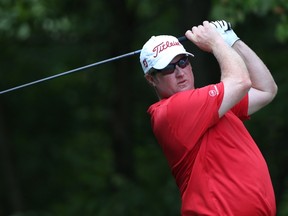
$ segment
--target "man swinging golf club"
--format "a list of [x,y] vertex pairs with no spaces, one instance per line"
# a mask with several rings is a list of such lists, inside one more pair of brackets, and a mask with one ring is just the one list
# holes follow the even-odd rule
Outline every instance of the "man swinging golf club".
[[254,113],[272,101],[277,92],[277,87],[268,69],[259,57],[242,41],[238,37],[226,21],[218,21],[212,22],[204,21],[202,25],[196,26],[186,32],[186,37],[201,49],[214,55],[219,64],[221,72],[220,82],[200,88],[194,88],[193,70],[188,57],[193,55],[187,52],[175,37],[162,35],[152,37],[144,45],[140,55],[140,62],[147,80],[154,88],[160,100],[149,107],[148,112],[151,116],[152,129],[167,159],[173,175],[179,188],[182,200],[181,216],[200,215],[253,216],[260,215],[274,216],[276,212],[274,192],[266,162],[257,146],[241,121],[249,119],[250,115]]

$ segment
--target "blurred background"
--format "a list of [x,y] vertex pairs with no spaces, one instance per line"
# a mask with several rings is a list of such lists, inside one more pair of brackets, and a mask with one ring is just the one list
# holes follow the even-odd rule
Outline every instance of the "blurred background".
[[[139,62],[139,55],[126,58],[20,90],[0,95],[0,216],[77,216],[81,215],[90,216],[173,216],[180,214],[180,196],[165,159],[152,133],[147,108],[158,99],[145,80]],[[207,20],[225,19],[233,24],[235,32],[260,56],[270,69],[279,87],[278,95],[271,104],[254,115],[246,124],[267,160],[275,190],[279,216],[288,215],[288,144],[287,139],[288,127],[287,102],[288,84],[288,4],[286,0],[210,0],[205,1],[187,0],[167,0],[163,1],[145,0],[60,0],[0,0],[0,91],[19,85],[142,48],[143,44],[153,35],[170,34],[178,37],[184,35],[186,30]],[[184,42],[185,48],[196,55],[191,59],[198,87],[219,81],[219,69],[215,60],[211,54],[204,53],[190,43]]]

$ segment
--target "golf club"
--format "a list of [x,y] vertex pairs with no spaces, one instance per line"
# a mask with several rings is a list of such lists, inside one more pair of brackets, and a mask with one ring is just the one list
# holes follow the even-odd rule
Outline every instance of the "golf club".
[[[60,77],[66,75],[77,72],[93,67],[106,63],[117,60],[123,58],[138,54],[141,52],[141,48],[140,50],[133,51],[125,54],[114,57],[104,60],[97,62],[84,66],[67,71],[54,75],[44,78],[34,81],[24,84],[11,88],[1,91],[0,90],[0,94],[4,94],[8,92],[14,91],[20,89],[30,86],[46,81]],[[183,42],[183,41],[187,40],[186,36],[183,36],[178,38],[179,42]]]

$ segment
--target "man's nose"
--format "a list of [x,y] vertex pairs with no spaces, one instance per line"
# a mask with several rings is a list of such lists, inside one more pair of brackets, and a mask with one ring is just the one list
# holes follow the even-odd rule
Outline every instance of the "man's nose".
[[176,64],[175,72],[176,76],[183,76],[184,74],[184,72],[182,68],[177,65]]

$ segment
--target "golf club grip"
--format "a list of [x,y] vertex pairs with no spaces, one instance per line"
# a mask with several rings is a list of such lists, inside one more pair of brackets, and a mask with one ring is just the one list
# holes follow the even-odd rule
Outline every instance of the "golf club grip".
[[186,36],[182,36],[177,38],[179,42],[183,42],[187,40],[187,37]]

